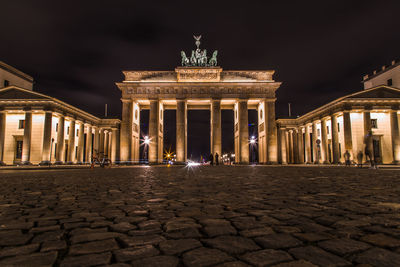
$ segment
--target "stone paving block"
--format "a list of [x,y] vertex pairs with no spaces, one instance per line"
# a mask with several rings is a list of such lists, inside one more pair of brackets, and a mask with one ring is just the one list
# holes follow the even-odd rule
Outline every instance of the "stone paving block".
[[234,225],[237,229],[242,230],[249,229],[258,228],[262,227],[261,223],[256,221],[254,217],[236,217],[232,219],[233,226]]
[[145,258],[137,260],[131,262],[132,266],[143,267],[151,267],[155,266],[160,267],[174,267],[178,266],[179,260],[177,257],[169,256],[154,256],[156,257]]
[[366,243],[353,240],[351,239],[343,238],[341,239],[335,239],[323,241],[318,243],[318,246],[333,253],[343,256],[349,254],[351,254],[362,251],[366,250],[371,247]]
[[110,229],[115,232],[126,233],[127,233],[131,230],[134,230],[138,228],[136,226],[131,224],[127,222],[120,222],[120,223],[109,225]]
[[37,222],[37,226],[40,227],[55,225],[58,223],[56,220],[42,220],[44,221],[39,221]]
[[258,251],[247,253],[241,256],[240,258],[252,265],[259,267],[270,266],[270,265],[278,263],[292,260],[292,258],[287,252],[280,250],[266,249]]
[[2,260],[0,260],[0,266],[32,266],[51,267],[56,262],[57,256],[57,252],[49,252],[45,253],[35,253],[27,255],[19,255],[14,257],[6,258]]
[[198,228],[187,228],[180,230],[166,233],[166,235],[168,238],[175,239],[194,238],[200,238],[201,236],[200,232],[199,232]]
[[299,239],[308,242],[315,242],[330,239],[334,238],[333,237],[332,235],[325,233],[295,233],[292,235]]
[[207,245],[214,248],[227,252],[231,254],[241,254],[245,252],[252,251],[260,249],[260,247],[255,244],[253,240],[239,236],[218,236],[218,237],[211,239],[203,239],[202,242]]
[[60,225],[49,225],[51,226],[37,227],[31,228],[29,232],[34,234],[37,233],[47,232],[51,231],[55,231],[60,230]]
[[108,264],[111,260],[112,255],[110,251],[105,253],[97,254],[83,255],[81,256],[67,257],[61,262],[60,266],[63,267],[78,267],[91,265],[90,266],[100,265],[104,265]]
[[232,262],[228,262],[217,265],[214,267],[248,267],[251,266],[243,262],[239,261],[234,261]]
[[103,233],[108,231],[107,227],[99,228],[93,228],[95,229],[85,227],[83,228],[77,228],[69,231],[69,235],[71,236],[80,235],[96,233]]
[[276,233],[271,229],[273,228],[269,227],[263,227],[261,228],[257,228],[249,229],[241,231],[240,230],[240,235],[250,238],[255,237],[267,235]]
[[33,227],[34,225],[34,223],[32,222],[25,222],[15,221],[11,221],[9,222],[4,222],[0,224],[0,230],[27,230]]
[[96,220],[98,221],[94,221],[90,224],[90,228],[100,228],[109,226],[113,224],[112,222],[104,220]]
[[89,227],[90,225],[90,223],[88,222],[76,222],[72,223],[65,223],[63,224],[63,228],[68,230],[76,228]]
[[347,266],[352,264],[346,260],[323,250],[314,246],[309,246],[305,247],[302,247],[289,249],[289,253],[292,254],[295,258],[299,259],[303,259],[309,261],[314,264],[321,266]]
[[231,226],[232,225],[228,225],[226,226],[208,226],[204,227],[203,231],[205,232],[207,236],[212,237],[223,235],[236,235],[237,233],[236,229]]
[[294,233],[298,233],[302,231],[300,228],[292,226],[284,226],[280,225],[277,225],[273,226],[274,231],[278,232],[279,233],[285,233],[289,234]]
[[371,235],[366,235],[361,238],[362,241],[367,242],[374,245],[391,248],[399,247],[400,245],[400,240],[386,235],[384,234],[369,234]]
[[156,234],[161,234],[162,232],[162,230],[158,228],[154,229],[144,230],[132,230],[127,233],[132,236],[151,235]]
[[65,241],[63,240],[57,240],[53,241],[46,241],[42,244],[41,248],[41,252],[45,252],[55,250],[63,250],[67,248],[67,245]]
[[138,225],[140,229],[145,230],[153,229],[156,228],[160,228],[161,226],[160,222],[159,222],[155,220],[149,220],[141,222]]
[[359,254],[355,257],[354,256],[354,261],[361,264],[370,264],[374,266],[389,266],[387,267],[395,266],[399,266],[400,258],[400,254],[395,253],[385,249],[377,248],[371,248],[371,249]]
[[198,248],[190,251],[183,254],[183,261],[186,266],[201,267],[209,266],[214,265],[225,262],[231,261],[234,259],[227,254],[219,250],[215,249],[206,248],[202,247],[203,248]]
[[[296,260],[298,261],[294,261],[282,263],[275,265],[272,266],[274,267],[317,267],[317,265],[315,265],[307,261],[301,260]],[[359,267],[361,267],[360,265]]]
[[186,251],[194,249],[202,246],[202,245],[198,240],[194,239],[181,239],[177,240],[168,240],[164,241],[159,244],[160,249],[164,254],[171,255],[178,255]]
[[11,236],[7,235],[3,235],[2,237],[0,233],[0,247],[1,246],[13,246],[24,245],[26,244],[32,239],[33,235],[31,234],[23,234],[19,233],[21,234],[16,234]]
[[115,250],[115,249],[119,249],[119,247],[117,243],[114,239],[109,239],[107,240],[96,241],[92,242],[79,244],[72,245],[69,249],[69,254],[72,255],[80,255],[94,253],[98,253]]
[[129,247],[143,245],[157,245],[161,242],[165,241],[165,239],[163,236],[159,235],[148,235],[144,236],[132,236],[134,237],[126,236],[118,237],[118,241],[119,239],[124,245]]
[[288,234],[270,234],[272,235],[268,235],[255,238],[254,239],[258,244],[264,248],[279,249],[295,247],[302,245],[302,242]]
[[30,254],[38,250],[39,248],[39,244],[31,244],[27,245],[14,247],[6,247],[1,249],[0,252],[0,258],[9,256],[22,255],[26,254]]
[[35,235],[31,242],[34,243],[41,243],[45,241],[47,241],[58,240],[62,238],[64,234],[64,232],[63,230],[60,230],[56,231],[46,232],[39,234]]
[[142,258],[155,256],[159,254],[159,251],[151,245],[147,245],[143,246],[116,250],[112,253],[116,256],[115,257],[118,262],[125,262],[134,260]]
[[96,233],[92,233],[75,235],[70,238],[72,244],[79,243],[87,242],[92,241],[103,240],[112,238],[123,237],[124,235],[120,233],[112,232],[100,232]]

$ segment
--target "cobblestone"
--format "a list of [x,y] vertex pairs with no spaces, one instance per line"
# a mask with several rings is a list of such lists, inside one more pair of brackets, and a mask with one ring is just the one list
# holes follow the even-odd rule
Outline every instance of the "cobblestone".
[[319,266],[397,266],[400,261],[400,217],[397,212],[400,201],[399,170],[373,170],[337,167],[313,167],[221,166],[189,169],[184,167],[140,167],[128,168],[32,171],[0,171],[2,182],[0,189],[0,265],[79,266],[92,265],[115,266],[220,266],[228,267],[255,266],[306,267]]

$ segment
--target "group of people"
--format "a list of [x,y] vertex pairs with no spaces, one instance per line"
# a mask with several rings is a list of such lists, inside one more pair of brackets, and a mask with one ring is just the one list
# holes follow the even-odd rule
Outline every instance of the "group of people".
[[209,161],[211,166],[213,166],[214,164],[214,158],[215,160],[215,165],[220,165],[219,164],[219,154],[217,153],[215,153],[215,158],[214,155],[211,153],[209,157]]
[[[364,153],[361,150],[357,153],[357,163],[358,167],[362,168],[363,164],[363,162],[364,154],[365,152],[365,157],[366,161],[370,163],[370,167],[376,169],[377,169],[377,165],[373,156],[371,147],[373,135],[372,137],[372,131],[370,130],[367,134],[364,139],[364,142],[365,148]],[[347,166],[351,166],[351,156],[348,150],[344,153],[345,165]]]

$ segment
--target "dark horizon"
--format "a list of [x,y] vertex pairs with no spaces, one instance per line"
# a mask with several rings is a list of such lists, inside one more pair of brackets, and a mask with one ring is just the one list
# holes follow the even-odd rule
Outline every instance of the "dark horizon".
[[[363,76],[390,64],[392,60],[399,60],[400,37],[397,33],[400,25],[395,9],[400,11],[400,3],[396,1],[330,1],[326,2],[314,1],[291,3],[268,1],[237,4],[230,1],[204,1],[200,2],[156,1],[145,3],[137,3],[130,1],[116,1],[105,3],[94,1],[55,3],[51,1],[14,1],[2,5],[2,15],[0,19],[0,33],[4,40],[0,44],[0,60],[34,77],[35,81],[34,90],[57,98],[98,116],[104,116],[104,105],[108,104],[109,117],[121,117],[120,91],[114,84],[123,80],[122,70],[172,70],[180,64],[180,50],[189,51],[195,46],[192,34],[202,34],[201,47],[210,51],[219,50],[218,63],[224,70],[260,70],[275,69],[274,79],[283,83],[277,92],[276,117],[287,117],[290,102],[294,118],[344,95],[362,90],[361,80]],[[205,123],[201,115],[193,115],[190,124],[188,146],[199,152],[209,145]],[[224,112],[222,117],[223,131],[228,132],[232,118]],[[234,146],[230,136],[223,140],[223,147]],[[169,144],[174,144],[173,130],[165,137]],[[175,127],[169,115],[169,127]],[[256,123],[250,116],[249,123]]]

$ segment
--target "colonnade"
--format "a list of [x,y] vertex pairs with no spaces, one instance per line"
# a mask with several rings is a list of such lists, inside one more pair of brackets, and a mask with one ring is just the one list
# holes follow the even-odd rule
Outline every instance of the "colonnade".
[[[31,164],[32,154],[32,134],[36,127],[43,127],[41,157],[41,164],[45,165],[50,163],[63,164],[67,163],[70,164],[76,163],[81,164],[90,162],[92,157],[92,153],[103,153],[109,157],[114,161],[119,160],[119,130],[117,127],[113,128],[103,128],[86,121],[81,120],[48,110],[40,111],[36,114],[44,113],[44,119],[43,126],[32,122],[33,110],[27,108],[24,112],[24,123],[22,141],[22,154],[20,164]],[[0,111],[0,163],[4,164],[4,153],[6,145],[16,145],[10,144],[5,144],[5,136],[7,128],[14,126],[10,124],[6,124],[7,118],[7,111]],[[57,124],[53,123],[55,117],[59,118]],[[84,139],[86,132],[86,140]],[[40,153],[36,150],[35,153]]]
[[[373,137],[365,139],[367,143],[364,143],[365,136],[374,130],[371,124],[371,108],[365,108],[362,112],[361,132],[358,128],[353,129],[356,122],[351,120],[351,110],[347,109],[322,117],[310,119],[299,125],[280,125],[279,134],[279,162],[284,164],[289,163],[318,163],[329,164],[327,163],[337,164],[343,161],[343,155],[347,150],[350,154],[350,159],[356,161],[358,151],[365,153],[365,146],[373,155]],[[392,150],[393,163],[398,164],[400,161],[400,136],[398,118],[398,109],[391,109],[390,111],[382,110],[382,113],[389,113],[391,146]],[[339,140],[339,131],[338,117],[341,116],[343,132],[341,140]],[[357,142],[364,145],[361,150],[359,146],[356,152],[353,142]]]
[[[177,162],[186,162],[187,158],[187,121],[188,99],[176,99],[176,103],[173,107],[164,105],[162,100],[156,100],[150,99],[148,104],[141,106],[138,101],[129,99],[122,99],[123,106],[122,111],[121,134],[120,141],[121,163],[135,163],[139,161],[140,114],[141,109],[149,108],[149,135],[150,143],[148,149],[148,155],[149,163],[161,163],[163,159],[163,113],[166,108],[171,108],[176,109],[176,156]],[[259,120],[259,129],[261,123],[263,127],[260,132],[264,135],[265,142],[258,144],[260,163],[277,163],[277,138],[275,122],[275,114],[274,101],[260,100],[256,108],[267,117]],[[249,143],[248,120],[248,99],[239,99],[229,108],[234,110],[234,125],[235,159],[236,163],[249,164]],[[210,111],[210,150],[213,155],[217,154],[222,155],[221,109],[223,108],[221,104],[221,99],[211,99],[207,107]]]

